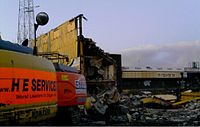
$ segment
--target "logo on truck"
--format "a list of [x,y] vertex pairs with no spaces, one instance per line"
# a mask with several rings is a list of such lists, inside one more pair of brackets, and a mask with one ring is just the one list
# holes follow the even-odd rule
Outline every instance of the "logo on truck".
[[55,102],[56,100],[57,90],[56,81],[53,79],[46,79],[28,78],[15,78],[5,79],[1,78],[0,81],[1,86],[0,87],[0,92],[2,97],[4,96],[7,98],[0,98],[0,103],[2,103],[7,105],[14,104],[26,104],[35,103],[48,102],[50,98],[52,102]]
[[[56,91],[56,82],[54,81],[49,80],[35,79],[29,80],[31,79],[17,79],[13,78],[12,81],[12,85],[11,89],[12,93],[14,91],[19,91],[19,88],[22,87],[22,91],[25,92],[29,91],[31,89],[33,91]],[[21,83],[22,85],[22,86],[20,85]],[[28,86],[31,85],[31,87]]]
[[87,93],[86,88],[86,82],[83,80],[82,82],[79,78],[79,80],[75,80],[76,88],[76,94],[86,94]]

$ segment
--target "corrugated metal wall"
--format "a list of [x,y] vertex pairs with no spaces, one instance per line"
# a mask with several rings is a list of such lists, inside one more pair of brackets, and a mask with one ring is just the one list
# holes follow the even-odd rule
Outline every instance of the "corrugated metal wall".
[[44,34],[37,38],[38,53],[39,52],[57,52],[62,55],[68,55],[69,59],[70,60],[74,58],[77,58],[77,52],[78,48],[77,35],[78,34],[77,29],[75,24],[75,20],[71,20],[62,24],[56,28],[51,30],[51,31],[45,34]]

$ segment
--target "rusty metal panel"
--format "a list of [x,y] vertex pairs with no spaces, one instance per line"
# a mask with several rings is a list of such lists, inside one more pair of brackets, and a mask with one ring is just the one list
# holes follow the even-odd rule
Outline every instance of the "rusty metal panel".
[[53,29],[47,33],[40,36],[37,39],[38,52],[46,53],[47,52],[56,52],[62,55],[68,55],[70,61],[75,58],[77,57],[77,52],[78,48],[77,41],[77,29],[75,24],[75,20],[71,20],[64,23],[57,27],[58,28]]
[[163,72],[159,71],[126,71],[122,72],[122,78],[181,78],[181,76],[180,72],[170,71],[161,71]]

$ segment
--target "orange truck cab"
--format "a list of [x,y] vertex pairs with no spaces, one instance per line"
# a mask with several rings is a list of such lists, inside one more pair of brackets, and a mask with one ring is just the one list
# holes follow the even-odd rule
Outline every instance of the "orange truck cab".
[[84,105],[86,102],[87,93],[86,86],[86,81],[84,76],[78,73],[76,69],[71,67],[62,65],[63,64],[56,64],[58,63],[54,64],[55,68],[57,72],[56,71],[57,79],[57,91],[58,99],[57,103],[58,107],[67,106],[71,106]]
[[[80,119],[80,112],[78,107],[79,105],[83,105],[86,103],[87,91],[86,81],[84,76],[80,74],[79,75],[77,71],[75,68],[67,66],[61,64],[55,63],[54,66],[56,70],[57,82],[57,110],[58,108],[57,115],[57,125],[66,125],[66,121],[67,123],[67,125],[74,124],[72,123],[74,120],[77,121]],[[73,116],[75,115],[76,117]]]

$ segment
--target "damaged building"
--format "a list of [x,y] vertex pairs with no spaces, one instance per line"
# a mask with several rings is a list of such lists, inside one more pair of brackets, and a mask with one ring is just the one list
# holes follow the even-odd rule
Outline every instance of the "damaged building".
[[120,84],[120,82],[119,82],[121,78],[120,76],[121,72],[121,61],[121,56],[122,55],[105,53],[100,47],[96,46],[96,44],[92,39],[88,38],[83,38],[83,48],[84,64],[83,69],[84,67],[84,74],[86,78],[87,82],[88,88],[89,91],[93,91],[95,89],[97,90],[96,92],[98,93],[98,87],[101,86],[108,86],[106,85],[116,86]]
[[[60,60],[56,62],[76,68],[79,72],[85,76],[87,83],[87,88],[89,93],[95,94],[105,86],[111,85],[116,87],[119,82],[121,77],[121,55],[117,54],[110,54],[105,52],[99,47],[96,44],[91,38],[87,38],[83,36],[82,31],[82,19],[86,19],[82,14],[68,21],[53,29],[47,33],[42,35],[37,38],[38,54],[45,56],[52,60],[56,57],[59,57]],[[98,88],[101,87],[101,89]]]
[[[115,125],[113,121],[117,123],[117,125],[162,125],[167,122],[177,122],[172,125],[178,125],[183,122],[178,118],[189,116],[185,121],[189,121],[184,125],[192,125],[188,122],[193,118],[195,122],[199,117],[199,115],[192,115],[197,113],[196,106],[198,109],[199,103],[195,101],[196,107],[193,108],[192,104],[180,109],[172,110],[163,109],[161,110],[156,109],[151,110],[144,106],[144,98],[151,97],[149,96],[140,95],[136,92],[130,96],[128,95],[119,94],[120,89],[126,90],[141,91],[139,90],[146,91],[159,92],[161,93],[175,90],[180,87],[182,76],[181,74],[184,70],[163,69],[159,68],[155,70],[149,67],[142,69],[138,68],[132,69],[130,68],[121,70],[121,54],[113,54],[107,53],[102,49],[96,45],[96,43],[93,39],[86,37],[82,34],[82,20],[86,18],[82,14],[68,21],[53,29],[47,33],[42,35],[37,38],[38,55],[42,55],[53,61],[56,60],[55,62],[73,67],[75,67],[79,73],[83,74],[86,78],[88,94],[91,103],[89,105],[90,109],[83,113],[82,121],[87,121],[91,120],[90,122],[83,122],[82,125],[91,125],[92,118],[93,118],[94,125],[98,125],[98,119],[100,125],[104,125],[108,122],[112,123],[109,125]],[[190,113],[190,108],[194,109],[192,113]],[[168,117],[172,117],[173,115],[174,119],[168,119]],[[119,89],[113,88],[113,86],[117,86]],[[112,105],[117,103],[117,105]]]

